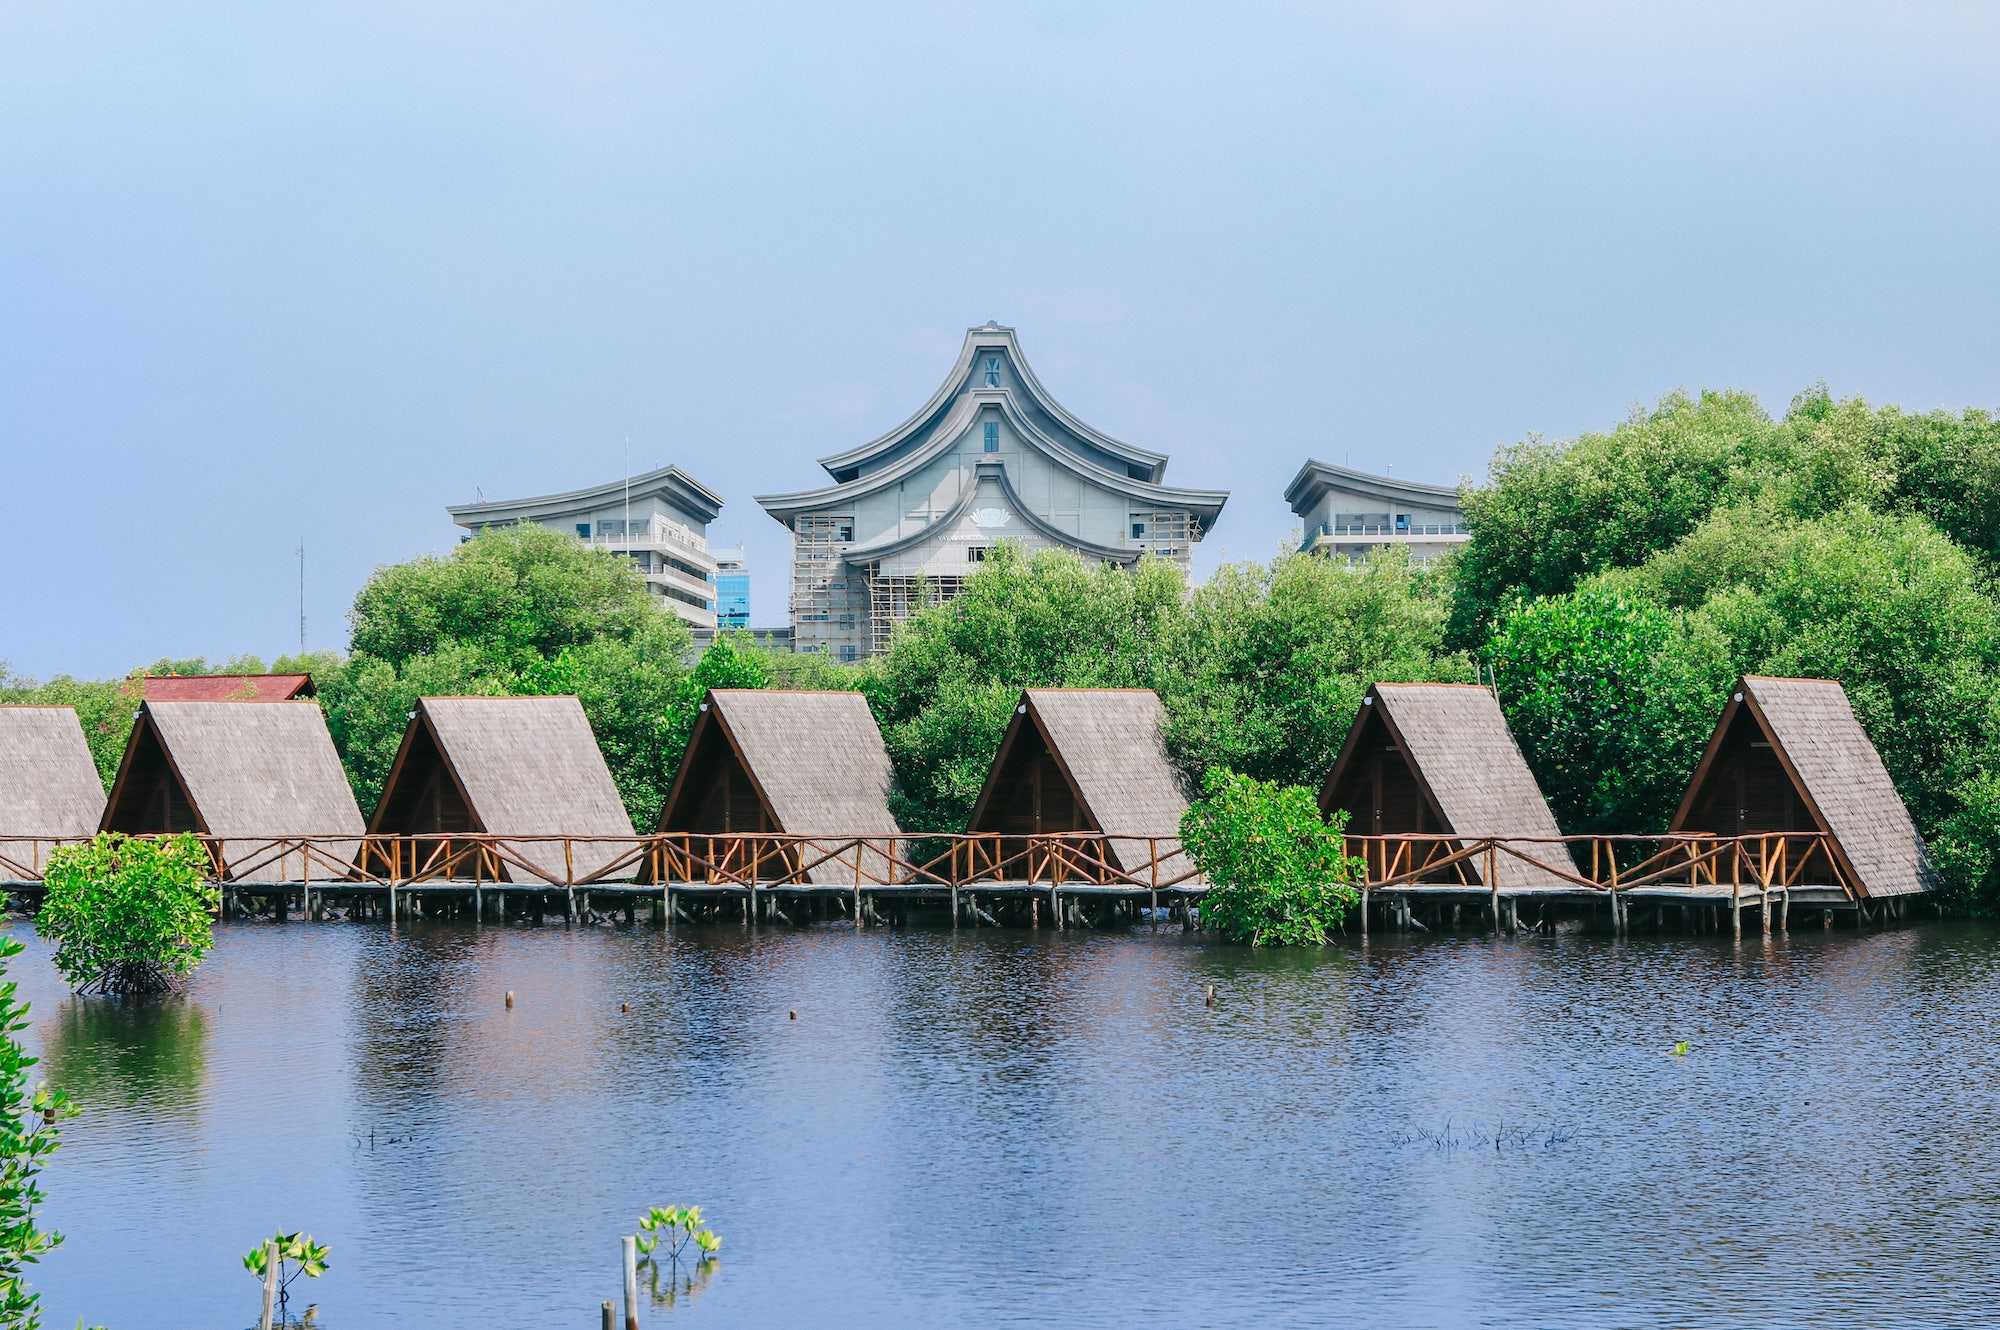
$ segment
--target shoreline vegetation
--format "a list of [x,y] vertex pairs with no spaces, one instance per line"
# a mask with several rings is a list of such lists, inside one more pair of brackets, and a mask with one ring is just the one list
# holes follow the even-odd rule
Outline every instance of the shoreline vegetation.
[[73,705],[107,784],[129,731],[139,675],[310,671],[348,777],[367,813],[419,695],[577,694],[635,823],[650,823],[671,780],[707,688],[855,688],[875,710],[897,775],[892,810],[905,828],[963,826],[1022,687],[1143,687],[1161,695],[1171,756],[1191,791],[1217,776],[1315,790],[1332,764],[1361,695],[1374,681],[1489,681],[1564,831],[1661,831],[1733,680],[1741,673],[1822,677],[1841,681],[1934,854],[1951,907],[1987,913],[2000,899],[2000,425],[1984,411],[1914,415],[1811,389],[1776,419],[1744,393],[1672,394],[1606,432],[1505,446],[1464,498],[1470,541],[1453,557],[1421,569],[1389,550],[1357,570],[1283,549],[1270,562],[1229,564],[1195,587],[1171,564],[1148,560],[1129,573],[1002,544],[956,600],[919,611],[881,658],[852,665],[768,652],[727,634],[691,665],[687,630],[653,604],[629,563],[538,527],[482,534],[450,552],[377,570],[355,597],[347,653],[160,661],[121,680],[0,679],[0,700]]

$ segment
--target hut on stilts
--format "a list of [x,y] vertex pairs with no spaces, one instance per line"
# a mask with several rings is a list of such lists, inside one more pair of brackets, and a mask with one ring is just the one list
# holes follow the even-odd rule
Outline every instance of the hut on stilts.
[[871,886],[896,882],[898,826],[888,804],[893,772],[880,731],[864,696],[854,692],[721,689],[706,696],[656,824],[659,833],[694,833],[666,842],[656,872],[670,881],[784,884],[856,889]]
[[0,705],[0,881],[38,881],[51,849],[64,841],[89,839],[96,831],[105,807],[104,789],[75,711],[67,706]]
[[353,866],[364,824],[317,702],[308,701],[252,702],[142,702],[101,820],[102,830],[138,834],[196,832],[208,840],[222,881],[261,884],[321,882],[346,876]]
[[[1021,696],[970,818],[968,832],[989,833],[992,839],[967,841],[963,852],[984,858],[965,875],[984,874],[998,880],[1116,885],[1143,892],[1187,882],[1194,870],[1177,837],[1188,799],[1165,746],[1165,712],[1153,691],[1136,689],[1028,689]],[[1056,837],[1052,833],[1095,833],[1086,837]]]
[[[1476,885],[1509,890],[1568,887],[1577,877],[1556,821],[1491,692],[1479,685],[1440,683],[1376,683],[1366,693],[1319,798],[1323,815],[1345,810],[1351,851],[1366,859],[1371,881],[1417,875],[1415,880]],[[1496,839],[1493,852],[1462,855],[1466,841]]]
[[[370,836],[426,838],[376,847],[371,854],[392,854],[402,861],[374,867],[398,876],[521,884],[559,890],[601,882],[629,882],[643,856],[625,806],[577,697],[564,695],[525,697],[425,697],[417,703],[369,824]],[[451,841],[451,833],[471,833],[480,840]]]
[[[1859,902],[1890,901],[1889,912],[1900,913],[1904,899],[1935,889],[1935,874],[1925,846],[1878,753],[1855,714],[1842,686],[1837,681],[1746,676],[1734,688],[1671,823],[1672,832],[1740,836],[1779,832],[1771,843],[1788,854],[1782,862],[1769,866],[1776,887],[1840,885]],[[1781,834],[1790,832],[1814,832],[1823,837],[1803,853],[1789,849]]]

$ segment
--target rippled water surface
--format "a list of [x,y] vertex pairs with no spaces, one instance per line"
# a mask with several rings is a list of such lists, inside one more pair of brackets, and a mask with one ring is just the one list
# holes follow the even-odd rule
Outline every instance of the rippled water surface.
[[1263,956],[1161,933],[622,931],[295,923],[227,925],[187,997],[142,1005],[69,998],[36,941],[16,964],[48,1075],[85,1103],[47,1177],[48,1216],[69,1242],[38,1270],[51,1323],[232,1330],[255,1321],[257,1287],[238,1260],[261,1232],[303,1226],[333,1244],[333,1271],[306,1292],[324,1326],[595,1327],[599,1301],[620,1294],[617,1239],[647,1205],[699,1201],[725,1240],[722,1267],[694,1299],[648,1308],[643,1324],[710,1326],[1897,1326],[1988,1325],[2000,1310],[2000,931],[1941,922],[1876,933],[1801,931],[1778,941],[1439,938]]

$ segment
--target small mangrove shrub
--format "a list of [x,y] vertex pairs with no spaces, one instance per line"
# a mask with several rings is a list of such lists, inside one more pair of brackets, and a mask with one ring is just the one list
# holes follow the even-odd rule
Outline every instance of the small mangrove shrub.
[[[18,1000],[16,984],[10,979],[0,982],[0,1325],[21,1330],[39,1330],[41,1322],[40,1294],[27,1285],[27,1269],[61,1243],[61,1234],[39,1227],[37,1214],[43,1195],[38,1180],[48,1157],[60,1147],[59,1120],[76,1112],[66,1097],[42,1084],[30,1091],[30,1071],[38,1060],[27,1054],[17,1036],[29,1026],[29,1004]],[[24,950],[22,942],[0,935],[0,975],[4,975],[7,962]]]
[[285,1322],[289,1286],[300,1277],[320,1278],[330,1266],[328,1245],[315,1242],[309,1234],[279,1230],[266,1242],[261,1242],[243,1256],[243,1266],[262,1284],[270,1267],[271,1256],[268,1248],[275,1246],[277,1265],[276,1287],[280,1322]]
[[1259,780],[1224,769],[1209,770],[1201,794],[1182,817],[1181,839],[1210,886],[1200,905],[1201,924],[1229,940],[1253,945],[1318,945],[1341,927],[1359,895],[1353,884],[1362,870],[1361,860],[1343,854],[1344,812],[1329,823],[1321,818],[1314,794],[1306,788]]
[[[648,1267],[649,1294],[656,1305],[670,1305],[697,1292],[719,1268],[716,1256],[723,1240],[705,1225],[700,1206],[678,1206],[665,1208],[653,1207],[640,1219],[635,1245],[643,1263]],[[689,1254],[692,1264],[684,1275],[679,1263],[684,1251]],[[664,1289],[660,1278],[665,1275]]]
[[56,849],[45,871],[45,898],[36,918],[37,931],[55,944],[54,965],[75,991],[127,994],[175,990],[212,947],[212,915],[219,903],[219,890],[207,880],[213,863],[201,842],[191,834],[141,840],[116,833],[101,833],[90,842]]

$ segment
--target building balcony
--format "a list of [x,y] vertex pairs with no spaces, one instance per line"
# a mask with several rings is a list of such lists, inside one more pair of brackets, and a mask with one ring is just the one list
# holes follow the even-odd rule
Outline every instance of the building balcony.
[[663,527],[629,537],[609,536],[593,536],[584,542],[592,548],[610,552],[627,553],[645,552],[673,555],[713,573],[718,566],[710,553],[705,538]]

